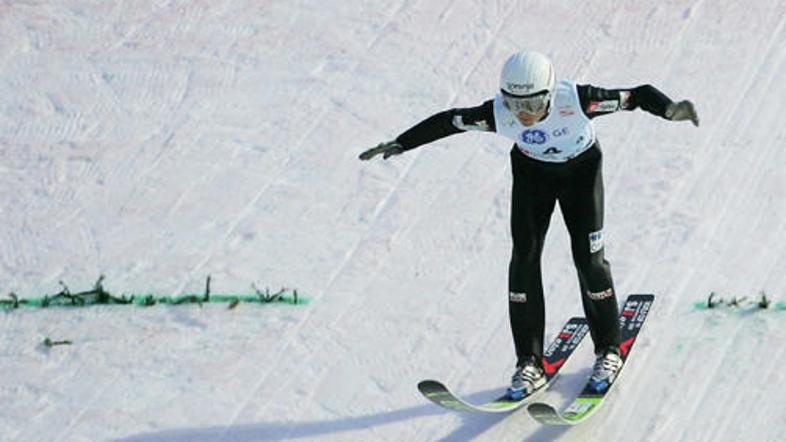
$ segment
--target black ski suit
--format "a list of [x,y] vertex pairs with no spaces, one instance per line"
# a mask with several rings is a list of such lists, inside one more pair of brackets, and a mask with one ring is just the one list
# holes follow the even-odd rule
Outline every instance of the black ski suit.
[[[519,366],[527,358],[534,356],[538,362],[542,360],[545,323],[545,313],[541,267],[541,257],[544,241],[554,207],[558,201],[570,235],[573,260],[578,273],[582,301],[596,352],[612,347],[617,348],[620,343],[620,328],[618,307],[609,265],[602,248],[603,210],[602,154],[597,140],[589,149],[564,162],[547,162],[528,157],[515,143],[510,153],[513,177],[511,224],[513,247],[509,271],[509,308],[510,320]],[[447,136],[469,130],[497,132],[493,99],[477,107],[451,109],[431,116],[399,135],[395,140],[408,150]],[[589,119],[621,110],[631,110],[639,108],[664,118],[666,109],[671,100],[650,84],[627,89],[605,89],[587,85],[576,85],[582,111]]]

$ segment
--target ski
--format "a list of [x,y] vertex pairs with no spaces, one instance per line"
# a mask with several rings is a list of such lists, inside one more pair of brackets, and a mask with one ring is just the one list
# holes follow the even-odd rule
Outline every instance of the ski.
[[639,332],[643,325],[654,299],[654,295],[648,294],[636,294],[628,297],[622,309],[620,320],[621,324],[622,342],[620,346],[620,354],[624,363],[615,381],[602,393],[597,393],[591,389],[589,381],[581,392],[567,408],[561,413],[548,403],[535,402],[528,406],[528,411],[533,418],[544,424],[557,425],[575,425],[582,422],[590,416],[599,408],[609,391],[617,382]]
[[557,336],[551,343],[545,353],[542,361],[547,380],[546,384],[531,395],[519,401],[512,400],[505,394],[495,399],[479,405],[472,404],[453,394],[448,387],[441,382],[434,380],[423,380],[418,385],[419,391],[429,400],[442,407],[456,411],[475,412],[501,413],[514,411],[529,403],[549,387],[568,358],[586,335],[589,329],[585,318],[579,317],[572,317],[563,327]]

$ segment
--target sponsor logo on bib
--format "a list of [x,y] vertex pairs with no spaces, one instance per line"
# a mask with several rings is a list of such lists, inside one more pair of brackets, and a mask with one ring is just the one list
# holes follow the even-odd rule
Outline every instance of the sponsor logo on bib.
[[521,134],[521,138],[524,143],[529,144],[543,144],[547,142],[549,137],[547,133],[541,130],[537,129],[528,129]]

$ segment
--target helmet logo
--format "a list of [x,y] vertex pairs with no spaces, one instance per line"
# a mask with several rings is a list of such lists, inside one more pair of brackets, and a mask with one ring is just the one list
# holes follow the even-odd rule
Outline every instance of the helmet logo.
[[534,84],[530,83],[522,84],[508,82],[507,84],[507,88],[510,92],[519,91],[528,92],[534,89]]

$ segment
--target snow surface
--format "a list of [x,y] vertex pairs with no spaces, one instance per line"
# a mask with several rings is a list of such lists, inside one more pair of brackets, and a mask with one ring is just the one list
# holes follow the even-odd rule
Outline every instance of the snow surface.
[[[218,305],[21,310],[0,314],[0,441],[504,440],[627,441],[777,441],[786,435],[786,312],[695,311],[692,305],[714,290],[726,295],[786,294],[786,1],[572,2],[436,0],[329,1],[65,0],[0,3],[0,290],[30,297],[59,291],[61,279],[73,289],[88,289],[102,273],[111,292],[198,293],[212,274],[216,293],[248,293],[250,285],[296,288],[312,302],[303,306]],[[447,413],[422,398],[414,387],[421,378],[439,378],[475,402],[495,396],[508,381],[514,361],[507,316],[506,279],[509,252],[510,142],[492,134],[459,134],[390,160],[358,161],[359,152],[450,106],[474,106],[494,95],[502,61],[525,46],[553,56],[561,77],[608,87],[654,84],[675,99],[694,99],[702,126],[668,122],[640,111],[597,119],[597,130],[605,151],[606,245],[619,293],[653,292],[658,298],[632,358],[606,405],[584,425],[568,429],[541,426],[524,412],[506,416]],[[567,317],[582,313],[562,216],[555,214],[543,258],[547,300],[547,338],[552,337]],[[593,356],[586,341],[545,399],[563,407],[586,377]],[[46,337],[73,340],[72,346],[47,349],[39,343]]]

